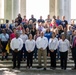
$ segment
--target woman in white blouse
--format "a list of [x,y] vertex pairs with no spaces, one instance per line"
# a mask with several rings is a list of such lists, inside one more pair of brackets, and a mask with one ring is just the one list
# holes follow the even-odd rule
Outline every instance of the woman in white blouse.
[[27,56],[26,52],[25,43],[28,38],[28,37],[25,33],[25,29],[23,29],[22,31],[22,35],[21,33],[20,37],[23,41],[23,46],[21,52],[21,59],[24,59],[25,62],[26,59],[26,54]]
[[62,33],[61,38],[59,41],[59,47],[60,55],[61,65],[61,69],[62,69],[66,70],[67,64],[67,58],[68,52],[70,45],[69,41],[66,39],[65,38],[65,34],[63,34]]
[[29,38],[30,39],[26,40],[25,45],[27,53],[27,68],[28,68],[32,67],[33,59],[33,53],[35,46],[35,40],[33,40],[33,37],[31,33],[29,36]]
[[49,68],[54,69],[56,68],[56,51],[58,47],[58,40],[55,36],[55,35],[54,31],[52,34],[52,38],[50,38],[49,43],[50,56],[51,60],[51,67]]

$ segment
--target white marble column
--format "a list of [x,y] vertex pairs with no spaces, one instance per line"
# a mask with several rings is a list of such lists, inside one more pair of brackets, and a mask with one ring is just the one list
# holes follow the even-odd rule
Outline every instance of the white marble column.
[[19,3],[20,5],[19,0],[13,0],[12,3],[12,19],[14,19],[18,16],[20,7],[19,5]]
[[0,0],[0,19],[3,19],[4,17],[4,0]]
[[55,15],[57,16],[61,14],[59,14],[60,8],[59,9],[60,6],[60,0],[55,0]]
[[55,14],[55,0],[49,0],[49,13],[52,19],[52,16],[56,15]]
[[22,18],[25,14],[26,16],[26,0],[20,0],[20,11]]
[[71,16],[71,0],[64,0],[64,15],[65,15],[67,20],[70,22]]
[[70,11],[71,13],[71,0],[55,0],[55,15],[58,16],[59,15],[61,19],[62,15],[63,17],[64,15],[69,22],[71,18],[70,15],[71,17]]
[[4,0],[4,17],[5,21],[7,18],[10,22],[12,19],[12,0]]
[[55,0],[55,14],[56,16],[60,16],[60,20],[64,14],[64,0]]

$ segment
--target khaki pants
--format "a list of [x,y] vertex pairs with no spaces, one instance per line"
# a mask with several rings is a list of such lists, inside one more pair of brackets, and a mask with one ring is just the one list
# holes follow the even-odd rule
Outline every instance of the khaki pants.
[[46,68],[47,60],[47,51],[45,50],[40,50],[39,48],[38,53],[38,63],[40,67],[41,65],[41,56],[43,56],[44,64],[44,68]]

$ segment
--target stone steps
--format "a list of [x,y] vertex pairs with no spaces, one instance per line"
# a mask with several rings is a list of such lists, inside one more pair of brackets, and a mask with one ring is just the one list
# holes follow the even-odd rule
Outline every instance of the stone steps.
[[[70,52],[69,55],[70,56],[73,54]],[[9,56],[12,56],[11,52],[10,54],[9,52]],[[1,57],[1,52],[0,55]]]
[[[9,64],[12,63],[12,60],[3,60],[5,61],[0,61],[0,64],[5,63]],[[68,60],[67,63],[70,64],[74,63],[74,61],[72,60]],[[33,63],[36,64],[38,63],[38,60],[33,60]],[[60,64],[60,60],[56,60],[56,63],[59,64]],[[28,61],[21,61],[22,64],[23,62],[23,64],[27,62]],[[48,65],[51,61],[49,60],[47,60]],[[42,62],[43,63],[44,63],[43,59]]]
[[[8,57],[9,60],[7,61],[8,60],[1,61],[0,59],[0,68],[12,68],[12,54],[10,53]],[[74,61],[72,60],[68,60],[67,63],[67,68],[71,69],[74,65]],[[38,58],[37,56],[37,60],[33,60],[33,68],[37,68],[38,64]],[[28,61],[21,61],[21,68],[25,69],[26,67],[26,62]],[[50,68],[50,62],[51,64],[50,58],[51,57],[47,56],[47,68]],[[60,60],[56,60],[56,64],[57,68],[61,69],[60,68]],[[70,52],[69,54],[69,58],[72,58],[72,56]],[[42,57],[42,67],[44,64],[43,58]],[[0,53],[0,57],[1,59],[1,55]],[[34,59],[34,56],[33,57]]]
[[[10,64],[0,64],[0,68],[12,68],[12,63]],[[75,64],[67,64],[67,68],[72,68],[74,65]],[[26,62],[25,64],[21,64],[21,68],[26,68]],[[37,68],[38,64],[33,64],[33,68]],[[60,64],[55,65],[58,67],[56,68],[60,68]],[[50,68],[50,64],[47,64],[47,68]],[[43,63],[42,66],[44,65]]]

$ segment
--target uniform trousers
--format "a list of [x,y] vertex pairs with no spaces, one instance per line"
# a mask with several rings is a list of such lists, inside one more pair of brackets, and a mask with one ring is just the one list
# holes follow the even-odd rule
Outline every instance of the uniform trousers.
[[67,67],[67,61],[68,51],[64,52],[60,52],[60,56],[61,64],[61,69],[66,69]]
[[[12,52],[13,58],[13,65],[14,69],[15,67],[20,68],[21,58],[21,51],[16,52],[14,51]],[[16,62],[17,60],[17,64],[16,66]]]
[[41,68],[41,58],[43,55],[44,64],[44,68],[46,68],[47,64],[47,52],[48,51],[44,50],[39,49],[38,52],[38,63]]
[[75,67],[76,69],[76,47],[75,47],[73,48],[72,49],[72,56],[74,60]]
[[28,67],[32,67],[33,59],[33,52],[29,52],[31,53],[27,52],[27,65]]
[[50,54],[51,62],[51,67],[56,68],[56,51],[58,50],[54,50],[54,52],[51,52],[50,50]]

